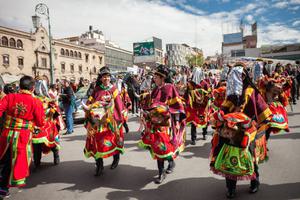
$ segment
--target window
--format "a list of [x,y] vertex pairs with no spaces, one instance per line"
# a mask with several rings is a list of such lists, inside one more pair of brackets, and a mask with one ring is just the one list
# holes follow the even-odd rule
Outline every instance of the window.
[[46,69],[47,65],[47,59],[45,58],[41,58],[42,67],[45,67]]
[[81,60],[81,54],[82,53],[78,52],[78,56]]
[[74,57],[78,58],[77,57],[77,53],[78,52],[74,51]]
[[16,42],[14,38],[10,38],[9,43],[10,43],[10,47],[16,47]]
[[102,56],[99,56],[99,63],[101,66],[102,62]]
[[22,41],[18,39],[17,42],[17,48],[23,49],[23,45]]
[[95,66],[94,65],[93,72],[96,73],[97,71],[97,70]]
[[8,41],[7,37],[3,36],[2,39],[2,45],[4,46],[8,46]]
[[65,63],[61,63],[61,72],[64,73],[65,71]]
[[74,73],[74,64],[72,64],[71,63],[70,68],[71,73]]
[[73,51],[71,49],[70,54],[70,56],[73,57]]
[[9,55],[4,55],[2,56],[3,58],[3,65],[9,65]]
[[65,51],[62,47],[61,51],[61,55],[65,55]]
[[81,72],[82,74],[82,65],[79,65],[78,69],[80,74]]
[[69,50],[66,50],[65,53],[66,56],[69,56]]
[[22,57],[18,57],[18,66],[24,66],[24,58]]
[[85,54],[85,61],[88,62],[89,60],[89,54]]

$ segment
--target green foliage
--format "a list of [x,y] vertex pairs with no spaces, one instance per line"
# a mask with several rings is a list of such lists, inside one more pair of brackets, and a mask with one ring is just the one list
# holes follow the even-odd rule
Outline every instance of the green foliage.
[[191,66],[199,66],[201,67],[203,65],[204,61],[203,55],[190,55],[192,56],[187,56],[186,59],[190,67]]

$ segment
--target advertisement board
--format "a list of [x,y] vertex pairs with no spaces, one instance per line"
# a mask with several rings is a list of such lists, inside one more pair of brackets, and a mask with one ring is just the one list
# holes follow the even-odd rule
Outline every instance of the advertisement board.
[[145,56],[154,55],[155,51],[154,50],[154,42],[142,42],[140,43],[135,43],[133,44],[134,56]]

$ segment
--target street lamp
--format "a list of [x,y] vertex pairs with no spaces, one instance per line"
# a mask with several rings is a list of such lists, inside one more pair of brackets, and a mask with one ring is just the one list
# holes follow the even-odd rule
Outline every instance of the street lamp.
[[32,17],[33,26],[36,28],[38,28],[40,24],[40,18],[37,14],[43,15],[47,17],[48,23],[49,39],[50,53],[49,51],[50,63],[50,83],[53,84],[54,82],[54,70],[52,58],[52,38],[51,31],[50,20],[49,9],[46,4],[40,3],[36,5],[35,10],[35,15],[33,16]]

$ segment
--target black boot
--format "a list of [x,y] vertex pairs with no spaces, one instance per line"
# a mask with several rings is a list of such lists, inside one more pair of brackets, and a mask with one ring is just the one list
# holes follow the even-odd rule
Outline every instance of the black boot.
[[203,129],[202,136],[203,134],[203,140],[206,140],[207,131],[207,127],[206,127],[204,128]]
[[124,122],[123,126],[124,126],[126,134],[129,133],[129,130],[127,122]]
[[226,184],[227,190],[226,197],[229,199],[231,199],[235,197],[236,195],[236,185],[237,181],[235,180],[233,180],[226,178]]
[[191,145],[196,145],[196,140],[197,136],[196,127],[194,124],[191,124]]
[[54,165],[58,165],[60,162],[59,152],[58,149],[54,148],[52,149],[54,160]]
[[157,160],[158,169],[159,173],[158,177],[155,181],[156,184],[161,184],[164,180],[166,177],[166,173],[164,169],[164,160]]
[[169,162],[168,167],[166,171],[167,174],[171,174],[174,170],[175,166],[175,163],[173,159],[168,161]]
[[236,193],[235,189],[228,189],[227,194],[226,192],[226,197],[229,199],[235,198],[236,194]]
[[95,176],[100,176],[103,172],[104,167],[103,164],[103,160],[104,159],[100,158],[96,160],[96,167]]
[[120,158],[120,154],[118,153],[119,154],[115,154],[113,157],[113,161],[111,165],[110,169],[114,169],[118,166]]
[[249,193],[254,193],[258,192],[260,183],[258,179],[254,179],[256,180],[251,180],[250,184],[250,188]]
[[41,163],[42,151],[42,145],[40,144],[33,144],[33,158],[35,167],[37,168],[39,167]]

